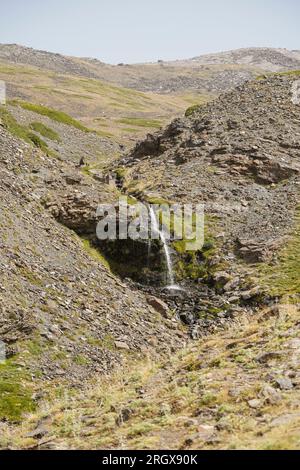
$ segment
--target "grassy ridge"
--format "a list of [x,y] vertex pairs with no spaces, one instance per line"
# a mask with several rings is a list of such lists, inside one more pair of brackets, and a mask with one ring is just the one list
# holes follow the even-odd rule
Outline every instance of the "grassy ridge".
[[92,132],[92,130],[86,127],[76,120],[67,114],[63,112],[59,111],[40,105],[35,104],[20,100],[13,100],[8,103],[14,106],[19,106],[26,110],[31,111],[44,116],[48,117],[54,121],[72,126],[82,131],[87,132]]
[[12,134],[16,137],[36,146],[48,154],[48,147],[46,143],[37,135],[25,126],[20,125],[7,109],[0,107],[0,117],[2,121],[5,128]]
[[60,138],[58,134],[53,130],[43,124],[43,123],[35,121],[30,124],[30,128],[36,132],[37,132],[47,139],[52,140],[58,142],[60,141]]

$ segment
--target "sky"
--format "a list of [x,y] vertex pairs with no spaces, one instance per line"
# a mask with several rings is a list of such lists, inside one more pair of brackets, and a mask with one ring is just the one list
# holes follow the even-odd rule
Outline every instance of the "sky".
[[16,43],[43,50],[82,57],[94,57],[108,63],[130,63],[189,58],[206,53],[217,52],[244,47],[280,47],[290,49],[300,49],[300,4],[299,0],[25,0],[0,0],[0,43]]

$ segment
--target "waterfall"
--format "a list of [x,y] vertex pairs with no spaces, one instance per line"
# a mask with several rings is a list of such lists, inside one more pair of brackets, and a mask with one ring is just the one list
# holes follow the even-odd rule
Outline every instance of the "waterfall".
[[167,265],[168,277],[168,281],[171,287],[175,286],[173,267],[170,251],[168,244],[165,237],[164,231],[159,229],[159,223],[156,216],[155,212],[152,206],[150,204],[149,209],[151,224],[151,232],[153,231],[157,233],[158,234],[162,244],[164,252]]

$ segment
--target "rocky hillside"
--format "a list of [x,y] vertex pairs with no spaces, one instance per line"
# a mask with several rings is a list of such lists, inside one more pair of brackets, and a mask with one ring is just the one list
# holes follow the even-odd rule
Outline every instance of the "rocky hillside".
[[[210,318],[215,311],[222,318],[238,314],[239,308],[245,308],[245,304],[256,305],[261,300],[268,303],[284,295],[299,296],[299,243],[296,238],[293,245],[287,248],[286,241],[299,222],[299,189],[300,177],[299,105],[293,103],[292,98],[297,73],[250,82],[206,105],[195,109],[191,116],[173,121],[168,127],[140,142],[130,154],[118,163],[118,171],[122,173],[123,191],[148,201],[201,203],[205,205],[206,221],[205,245],[200,253],[185,254],[185,243],[171,242],[177,278],[183,282],[194,279],[198,282],[195,294],[195,302],[191,304],[192,295],[189,296],[186,322],[194,324]],[[283,253],[284,265],[278,264],[280,249],[287,250]],[[191,310],[195,315],[190,318]]]
[[182,115],[186,108],[192,105],[205,103],[221,93],[272,70],[280,71],[300,68],[299,52],[273,49],[246,49],[196,58],[192,60],[129,65],[125,64],[113,65],[105,64],[95,59],[69,57],[16,45],[2,44],[0,48],[0,79],[5,81],[9,100],[18,99],[60,110],[81,121],[86,127],[96,130],[103,137],[116,140],[122,145],[126,145],[167,124],[174,117]]
[[278,72],[289,69],[300,69],[300,50],[290,50],[279,48],[243,48],[235,50],[212,54],[198,56],[188,60],[180,60],[172,62],[175,65],[188,65],[196,67],[202,65],[216,65],[225,64],[246,65],[258,67],[267,71]]
[[[89,127],[76,116],[25,100],[27,96],[18,96],[0,109],[0,271],[0,338],[6,347],[7,360],[0,365],[0,448],[276,448],[299,448],[299,319],[300,267],[299,224],[300,145],[299,106],[296,96],[299,71],[262,78],[242,84],[205,105],[193,107],[166,127],[137,143],[134,149],[116,161],[122,147]],[[99,203],[115,203],[121,193],[130,196],[130,201],[205,203],[205,242],[202,249],[190,253],[186,249],[186,240],[170,240],[170,246],[176,279],[183,289],[175,298],[155,283],[150,286],[136,281],[136,275],[149,269],[148,258],[139,255],[136,244],[119,244],[113,247],[114,260],[108,254],[107,247],[95,243],[96,209]],[[33,75],[37,81],[36,69],[29,69],[29,87],[22,83],[22,90],[28,92]],[[69,80],[70,76],[54,73],[55,80]],[[16,80],[10,87],[20,93]],[[153,255],[160,260],[161,250],[157,249]],[[120,271],[121,259],[128,260]],[[99,80],[92,83],[99,88]]]
[[13,44],[1,44],[0,49],[0,60],[7,63],[31,66],[36,67],[44,71],[49,70],[59,74],[64,74],[92,79],[97,79],[123,87],[132,88],[139,91],[148,91],[158,93],[180,93],[192,90],[203,93],[218,92],[229,89],[258,74],[271,71],[295,70],[300,68],[300,52],[283,49],[261,48],[250,48],[200,56],[187,60],[182,60],[167,62],[160,60],[156,63],[136,64],[130,65],[121,63],[116,66],[107,64],[95,59],[70,57]]
[[[84,225],[82,207],[87,219],[91,221],[98,203],[114,201],[117,196],[115,189],[76,168],[72,156],[60,158],[15,138],[5,129],[6,123],[1,122],[0,135],[1,209],[0,213],[1,285],[0,336],[5,345],[8,359],[4,364],[0,364],[0,419],[18,420],[22,412],[33,409],[42,395],[43,383],[55,380],[59,383],[78,384],[84,379],[98,373],[109,373],[117,365],[132,357],[141,357],[146,354],[155,355],[170,348],[175,350],[184,340],[185,335],[179,322],[161,316],[141,292],[124,284],[111,273],[103,257],[94,249],[84,237],[90,228]],[[64,221],[70,217],[76,232]],[[84,235],[79,229],[81,223],[85,228]]]

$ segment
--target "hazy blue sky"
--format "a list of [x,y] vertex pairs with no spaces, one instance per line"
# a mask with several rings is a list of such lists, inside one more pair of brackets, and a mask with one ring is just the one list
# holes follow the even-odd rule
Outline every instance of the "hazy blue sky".
[[17,43],[37,48],[71,55],[95,57],[109,63],[150,61],[160,59],[189,58],[203,53],[214,52],[242,47],[259,46],[285,47],[291,49],[300,49],[300,35],[299,31],[300,7],[300,0],[69,0],[0,0],[0,43]]

